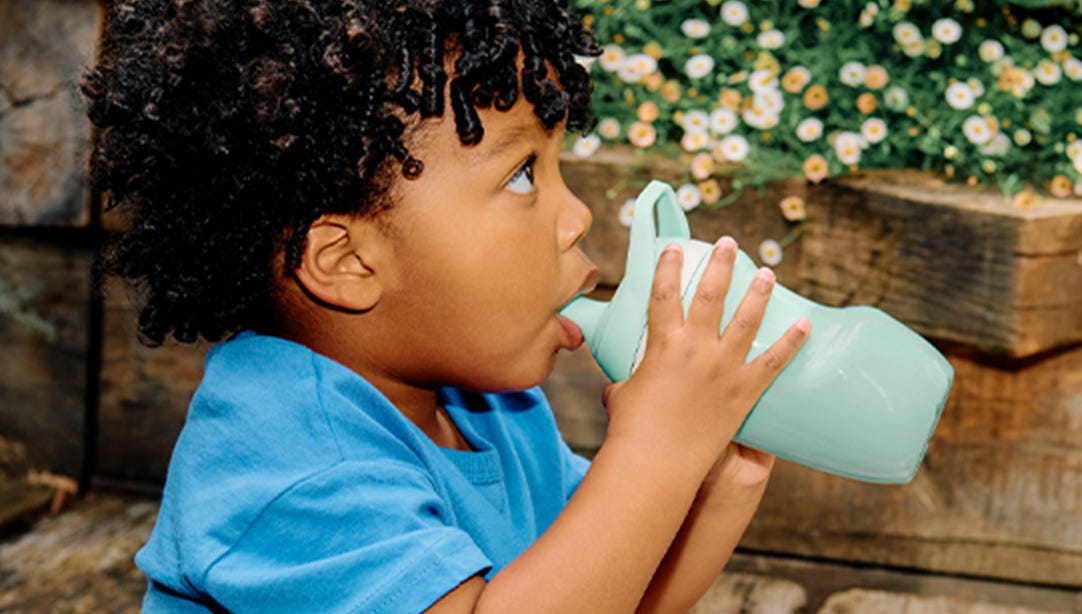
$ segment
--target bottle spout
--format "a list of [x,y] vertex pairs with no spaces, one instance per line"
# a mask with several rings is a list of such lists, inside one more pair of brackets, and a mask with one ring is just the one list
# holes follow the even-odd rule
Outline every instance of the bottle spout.
[[590,299],[581,296],[574,299],[560,310],[560,314],[566,317],[576,324],[582,332],[587,344],[593,346],[603,324],[610,303]]

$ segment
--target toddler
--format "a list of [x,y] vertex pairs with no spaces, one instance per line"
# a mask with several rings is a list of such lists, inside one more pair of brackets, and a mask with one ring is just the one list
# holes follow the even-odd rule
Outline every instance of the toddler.
[[582,345],[582,333],[557,311],[596,283],[597,270],[578,248],[592,215],[560,178],[559,154],[566,132],[589,129],[589,78],[577,59],[600,51],[563,0],[118,0],[109,4],[99,59],[82,84],[97,133],[90,171],[97,188],[128,216],[129,228],[105,253],[105,270],[129,279],[141,300],[140,329],[144,342],[216,341],[172,457],[157,525],[135,560],[150,581],[144,604],[147,612],[526,612],[683,611],[696,602],[724,566],[762,496],[774,457],[730,442],[748,410],[805,339],[809,324],[800,320],[773,346],[752,362],[745,361],[774,280],[762,270],[725,332],[718,332],[736,245],[721,239],[686,315],[677,289],[682,254],[670,247],[659,262],[649,313],[649,347],[637,373],[604,394],[610,421],[606,440],[591,463],[568,450],[538,384],[551,373],[558,352]]

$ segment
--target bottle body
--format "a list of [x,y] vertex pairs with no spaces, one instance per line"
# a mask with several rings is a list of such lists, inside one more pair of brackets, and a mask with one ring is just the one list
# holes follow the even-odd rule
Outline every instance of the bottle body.
[[[823,306],[776,284],[749,355],[749,361],[771,346],[800,316],[809,318],[813,329],[802,348],[759,399],[733,440],[825,472],[874,483],[905,483],[914,478],[949,393],[954,371],[947,360],[925,339],[881,310],[865,306],[838,308]],[[616,382],[628,378],[643,356],[647,341],[646,311],[656,263],[664,247],[675,242],[683,245],[682,298],[688,306],[714,245],[690,239],[686,221],[668,186],[653,182],[636,201],[627,271],[609,304],[581,298],[572,301],[562,312],[581,327],[591,352],[606,374]],[[731,320],[757,269],[746,253],[738,252],[721,327]],[[655,205],[661,232],[654,228]]]
[[[909,482],[917,471],[948,395],[953,376],[952,367],[930,343],[880,309],[863,306],[836,308],[820,305],[776,284],[748,358],[753,359],[775,342],[800,316],[811,320],[813,332],[798,353],[760,398],[733,440],[807,466],[869,482],[894,483]],[[758,269],[746,254],[739,252],[721,326],[727,326]],[[692,239],[684,244],[685,258],[704,265],[713,245]],[[697,266],[693,274],[683,280],[685,304],[693,295],[704,266]]]

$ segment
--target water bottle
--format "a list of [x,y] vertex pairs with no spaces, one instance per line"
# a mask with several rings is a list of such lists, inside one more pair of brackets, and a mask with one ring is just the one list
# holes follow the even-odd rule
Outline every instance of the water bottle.
[[[811,301],[775,283],[764,318],[748,356],[750,361],[771,345],[801,316],[812,321],[811,333],[798,353],[757,401],[733,440],[815,469],[861,481],[886,484],[910,482],[917,471],[949,393],[953,377],[952,366],[927,340],[884,312],[869,306],[831,308]],[[654,180],[641,193],[635,203],[625,275],[609,303],[578,296],[560,312],[580,327],[590,351],[606,375],[614,381],[627,380],[642,358],[646,346],[647,308],[658,257],[666,245],[677,243],[683,247],[682,297],[687,308],[714,245],[691,239],[687,221],[670,185]],[[730,321],[757,269],[746,253],[738,251],[721,327]]]

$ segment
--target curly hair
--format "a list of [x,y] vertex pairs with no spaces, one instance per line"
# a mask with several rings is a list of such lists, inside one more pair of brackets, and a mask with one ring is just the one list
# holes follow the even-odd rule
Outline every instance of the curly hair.
[[142,294],[139,328],[143,343],[158,345],[170,336],[181,342],[218,341],[242,330],[266,325],[273,283],[273,258],[283,253],[287,271],[297,267],[310,224],[327,212],[374,215],[390,205],[385,197],[396,170],[407,179],[423,172],[423,161],[412,157],[404,139],[409,118],[443,116],[447,92],[461,143],[476,144],[484,135],[477,108],[509,109],[522,93],[547,129],[566,119],[569,131],[587,130],[594,121],[589,111],[590,80],[575,57],[598,55],[598,45],[563,0],[115,0],[108,9],[97,62],[81,83],[90,119],[97,129],[89,170],[94,186],[127,215],[129,228],[103,252],[102,269],[125,278]]

